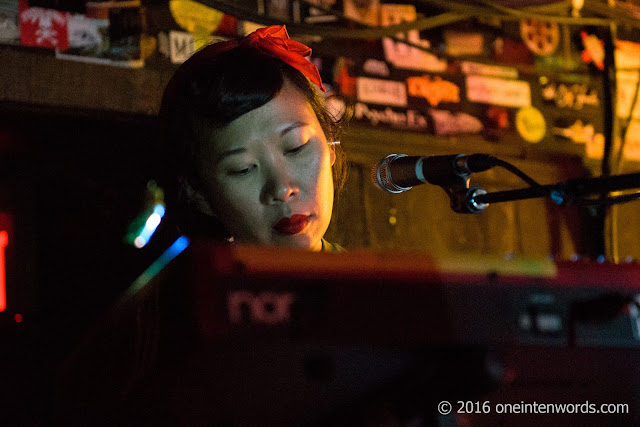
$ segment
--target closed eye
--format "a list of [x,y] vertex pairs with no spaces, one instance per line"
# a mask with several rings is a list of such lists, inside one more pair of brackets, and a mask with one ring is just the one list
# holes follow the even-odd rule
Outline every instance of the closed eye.
[[231,170],[227,173],[230,175],[235,176],[243,176],[247,175],[257,167],[253,165],[243,169]]
[[286,154],[294,154],[298,153],[307,146],[307,143],[304,143],[292,149],[286,151]]

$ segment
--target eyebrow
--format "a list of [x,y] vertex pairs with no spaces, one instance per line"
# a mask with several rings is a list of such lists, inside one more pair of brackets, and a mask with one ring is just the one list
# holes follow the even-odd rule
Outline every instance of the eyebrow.
[[[247,151],[247,149],[243,147],[239,147],[239,148],[228,150],[221,153],[218,157],[217,162],[220,162],[227,157],[238,154],[240,154]],[[281,138],[289,132],[300,127],[308,126],[308,123],[300,121],[296,121],[287,125],[280,133]]]

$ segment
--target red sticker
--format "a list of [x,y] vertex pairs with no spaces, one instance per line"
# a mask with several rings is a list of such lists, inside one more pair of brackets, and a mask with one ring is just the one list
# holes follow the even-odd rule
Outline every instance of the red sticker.
[[68,49],[69,45],[68,40],[68,13],[55,10],[36,7],[29,7],[27,0],[19,0],[20,30],[21,44],[25,46],[32,46],[56,49]]

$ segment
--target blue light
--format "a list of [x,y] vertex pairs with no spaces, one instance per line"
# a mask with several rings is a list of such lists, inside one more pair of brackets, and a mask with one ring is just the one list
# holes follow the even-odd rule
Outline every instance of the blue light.
[[181,236],[154,261],[132,284],[125,293],[125,298],[136,293],[148,283],[170,262],[187,248],[190,242],[187,236]]

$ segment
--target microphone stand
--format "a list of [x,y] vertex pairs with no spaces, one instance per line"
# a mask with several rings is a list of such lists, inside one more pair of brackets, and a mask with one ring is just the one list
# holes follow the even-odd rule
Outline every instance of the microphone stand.
[[465,179],[465,186],[460,180],[454,185],[441,185],[449,195],[453,210],[460,213],[473,213],[482,212],[491,203],[496,203],[528,199],[549,196],[558,205],[567,205],[578,199],[591,195],[601,195],[613,191],[640,188],[640,173],[627,174],[601,177],[573,179],[568,181],[550,185],[534,186],[527,188],[489,193],[477,186],[469,187],[469,178]]

